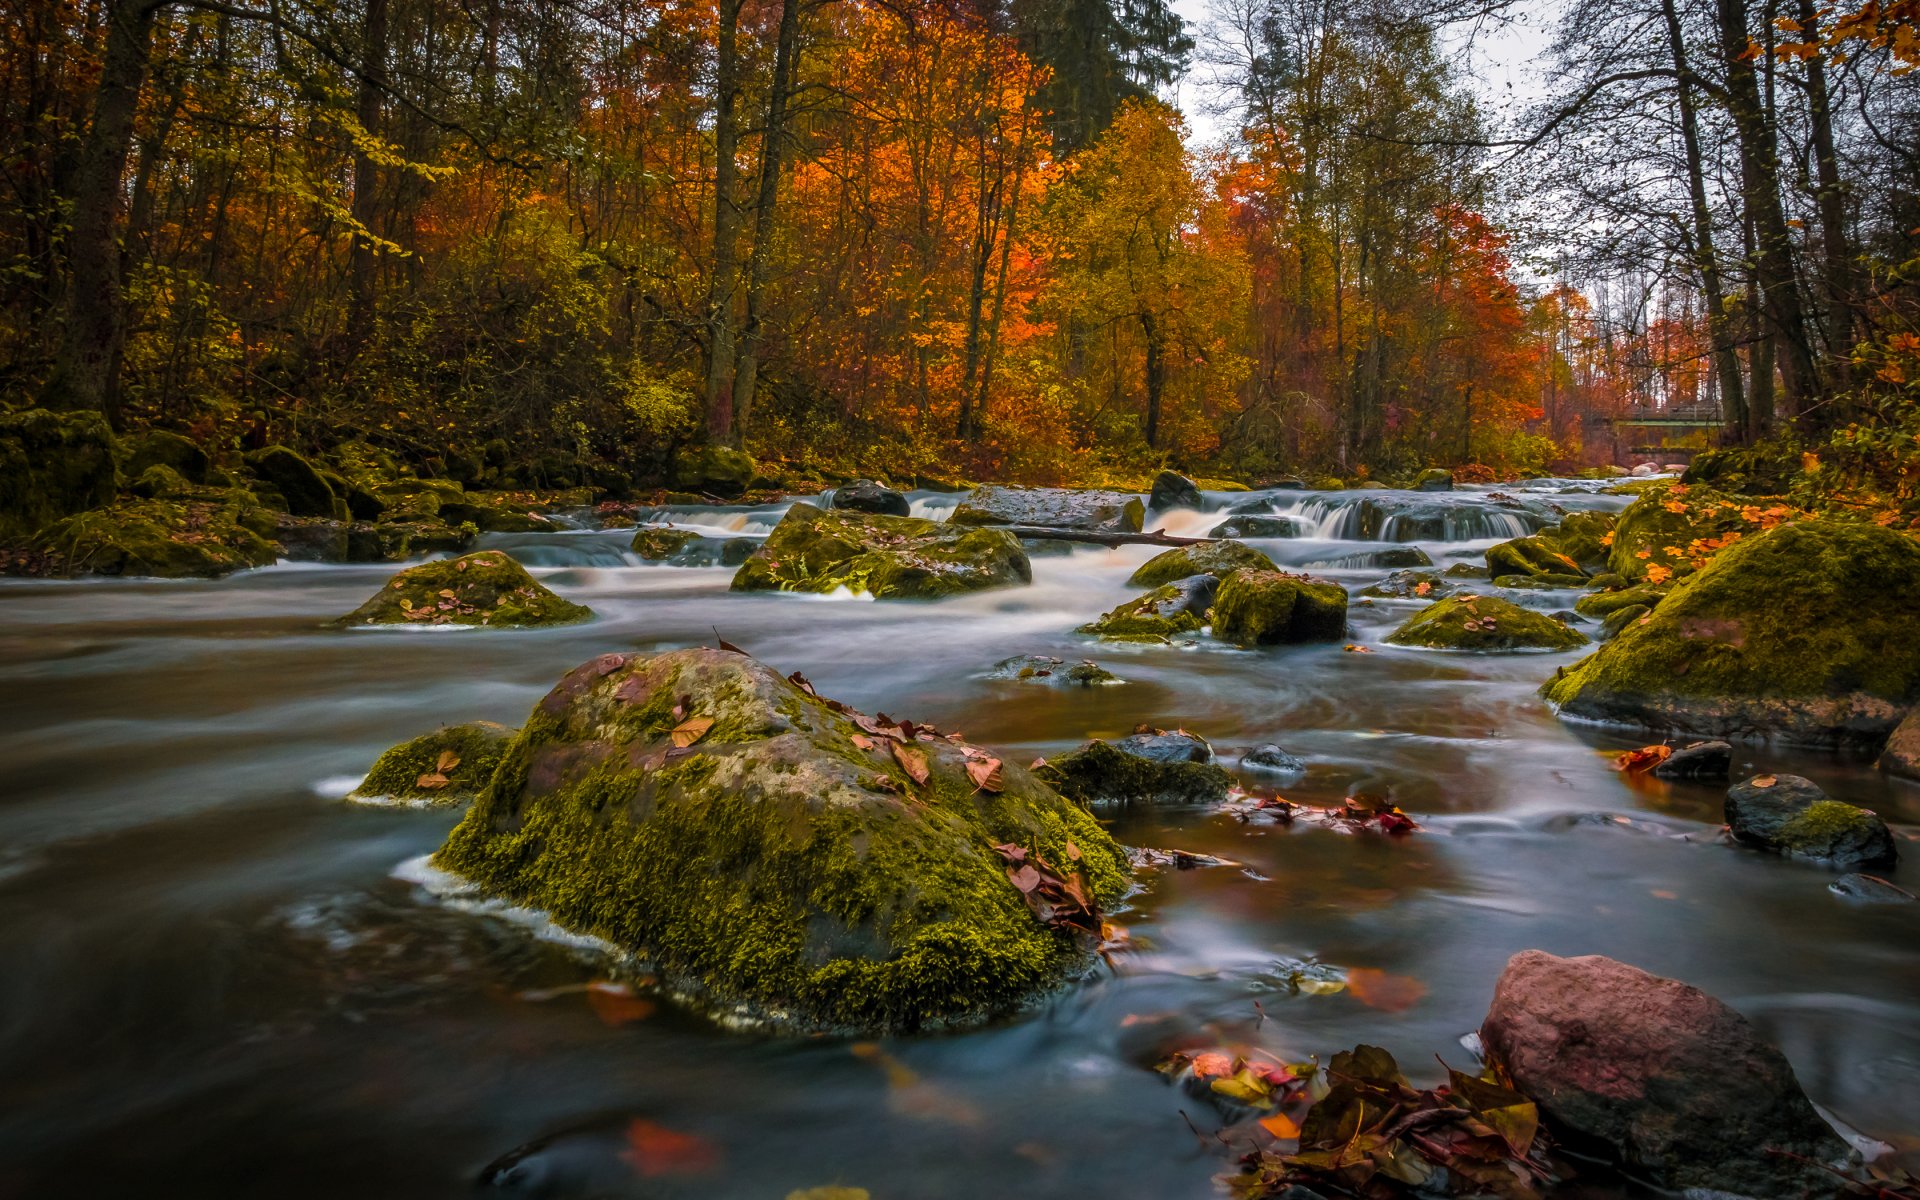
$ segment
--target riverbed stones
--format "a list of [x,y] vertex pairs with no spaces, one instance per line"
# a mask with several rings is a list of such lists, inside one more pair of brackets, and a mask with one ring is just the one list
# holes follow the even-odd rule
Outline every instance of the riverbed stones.
[[340,626],[400,625],[417,626],[533,627],[566,624],[590,619],[592,610],[563,599],[532,578],[521,564],[502,552],[488,550],[453,559],[428,562],[400,572],[359,608],[333,623]]
[[1664,779],[1707,781],[1728,779],[1731,767],[1732,746],[1724,740],[1694,741],[1676,750],[1651,770],[1653,775]]
[[1156,587],[1201,574],[1222,578],[1243,567],[1269,571],[1276,569],[1271,559],[1262,552],[1233,540],[1215,540],[1168,550],[1150,559],[1133,573],[1126,582],[1131,587]]
[[956,508],[948,520],[962,526],[1027,525],[1097,532],[1140,532],[1145,508],[1137,496],[1112,490],[1023,487],[983,484]]
[[1359,594],[1364,597],[1401,599],[1440,598],[1455,590],[1456,586],[1439,573],[1420,570],[1396,570],[1380,582],[1362,589]]
[[1061,687],[1091,687],[1122,683],[1121,679],[1091,660],[1071,662],[1055,657],[1040,655],[1018,655],[999,661],[990,671],[988,677],[997,680],[1010,680]]
[[1390,644],[1438,649],[1474,651],[1567,650],[1587,644],[1588,639],[1578,631],[1542,613],[1526,609],[1498,597],[1465,595],[1443,599],[1414,614],[1386,639]]
[[360,803],[442,807],[471,801],[490,780],[503,752],[517,731],[492,722],[479,721],[443,727],[400,744],[384,752],[348,798]]
[[1118,641],[1159,641],[1201,629],[1217,594],[1219,582],[1213,575],[1199,574],[1166,584],[1115,607],[1095,621],[1081,627],[1079,631]]
[[864,731],[855,716],[746,655],[699,647],[654,656],[606,654],[569,673],[534,709],[488,786],[434,860],[495,896],[543,910],[558,924],[643,956],[668,989],[720,1017],[788,1030],[876,1034],[963,1025],[1008,1012],[1081,973],[1096,961],[1091,937],[1042,922],[1010,876],[1003,845],[1071,879],[1103,903],[1127,888],[1124,853],[1090,816],[1011,761],[1000,762],[996,788],[981,787],[968,767],[987,753],[931,731],[903,742]]
[[1575,587],[1586,580],[1586,573],[1575,559],[1562,551],[1552,539],[1542,534],[1535,534],[1499,543],[1488,549],[1485,556],[1489,572],[1496,579],[1508,576],[1561,576],[1572,578]]
[[1029,584],[1032,578],[1030,560],[1017,538],[1003,529],[957,527],[924,519],[827,510],[796,502],[759,548],[741,566],[730,585],[734,591],[789,591],[827,593],[843,588],[879,599],[935,599],[981,590]]
[[1345,635],[1348,595],[1342,586],[1323,579],[1277,571],[1243,568],[1221,580],[1213,602],[1211,618],[1214,637],[1245,647],[1338,640]]
[[833,494],[831,508],[836,509],[900,517],[911,516],[911,504],[904,494],[873,481],[862,479],[836,488]]
[[1148,732],[1109,741],[1095,738],[1070,753],[1047,760],[1035,770],[1038,777],[1063,795],[1086,804],[1151,805],[1216,803],[1225,800],[1231,787],[1231,775],[1215,763],[1212,748],[1202,737],[1182,732]]
[[59,519],[106,505],[113,500],[118,481],[113,434],[105,419],[96,413],[59,413],[38,409],[0,415],[0,542],[22,541]]
[[124,473],[128,478],[138,480],[150,467],[163,466],[175,472],[188,483],[195,485],[207,485],[212,464],[207,453],[199,444],[180,434],[163,430],[150,430],[124,443],[126,454]]
[[1798,775],[1758,775],[1728,789],[1724,810],[1730,834],[1741,844],[1789,856],[1818,860],[1846,867],[1894,865],[1898,851],[1885,822],[1870,810],[1834,800],[1810,780]]
[[1279,775],[1296,775],[1304,773],[1308,765],[1304,759],[1288,752],[1275,743],[1265,743],[1242,756],[1240,761],[1242,768]]
[[1878,767],[1889,774],[1912,780],[1920,780],[1920,706],[1916,706],[1902,721],[1890,736],[1878,760]]
[[630,543],[630,550],[645,561],[663,561],[669,559],[700,540],[701,535],[694,531],[651,526],[638,528]]
[[1177,509],[1205,509],[1205,500],[1197,484],[1192,480],[1170,470],[1163,470],[1155,479],[1151,487],[1148,506],[1159,513]]
[[1252,514],[1233,516],[1210,529],[1207,536],[1213,538],[1292,538],[1300,535],[1300,527],[1292,517]]
[[1499,979],[1480,1037],[1488,1053],[1566,1144],[1610,1157],[1630,1173],[1669,1189],[1697,1188],[1775,1200],[1834,1194],[1837,1181],[1821,1167],[1847,1163],[1849,1148],[1816,1113],[1784,1056],[1738,1012],[1696,988],[1601,956],[1563,958],[1529,949],[1513,956]]
[[1702,571],[1678,584],[1643,621],[1634,621],[1588,658],[1555,674],[1542,691],[1565,716],[1711,738],[1772,737],[1799,744],[1880,748],[1920,692],[1920,556],[1920,544],[1896,532],[1865,524],[1807,519],[1745,538],[1720,552]]
[[1916,898],[1914,894],[1878,876],[1855,872],[1844,875],[1828,884],[1828,890],[1835,895],[1851,901],[1876,904],[1905,904],[1915,902]]

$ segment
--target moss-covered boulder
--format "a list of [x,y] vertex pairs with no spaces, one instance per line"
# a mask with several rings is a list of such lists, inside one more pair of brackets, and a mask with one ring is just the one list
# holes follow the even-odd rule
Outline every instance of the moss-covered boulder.
[[1139,497],[1119,491],[1091,489],[1042,488],[985,485],[975,489],[951,514],[950,521],[960,525],[1028,525],[1102,532],[1140,532],[1145,508]]
[[1673,589],[1644,623],[1635,622],[1591,656],[1557,673],[1543,692],[1568,717],[1714,737],[1772,736],[1801,744],[1879,746],[1920,694],[1920,542],[1874,526],[1808,519],[1741,540]]
[[745,492],[759,473],[758,465],[751,456],[738,449],[717,445],[684,448],[674,456],[672,463],[672,484],[675,488],[723,497],[736,497]]
[[1411,484],[1411,489],[1418,491],[1451,491],[1455,483],[1452,473],[1442,468],[1429,468],[1417,473]]
[[1686,576],[1694,572],[1727,546],[1801,514],[1782,503],[1724,494],[1704,487],[1659,480],[1621,513],[1612,532],[1608,569],[1632,581]]
[[1182,634],[1195,632],[1202,628],[1217,592],[1218,582],[1213,576],[1202,574],[1164,585],[1115,607],[1096,620],[1080,627],[1080,631],[1110,640],[1158,642]]
[[191,439],[170,431],[151,430],[133,437],[122,444],[127,457],[122,471],[127,478],[138,480],[145,471],[157,466],[169,468],[189,483],[199,485],[207,484],[212,463],[206,451]]
[[1543,534],[1535,534],[1496,544],[1486,551],[1486,562],[1492,577],[1553,575],[1570,577],[1583,582],[1588,574],[1573,557],[1565,553],[1553,539]]
[[1557,527],[1549,532],[1558,551],[1577,562],[1584,571],[1604,570],[1608,561],[1613,532],[1617,523],[1617,514],[1595,511],[1566,513]]
[[1090,687],[1121,684],[1120,678],[1091,660],[1070,663],[1057,657],[1038,655],[1018,655],[999,661],[988,674],[988,678],[1062,687]]
[[219,577],[241,569],[270,565],[279,558],[279,549],[270,538],[274,515],[242,501],[152,499],[136,499],[81,513],[56,523],[32,542],[50,573],[64,575],[87,574],[168,578]]
[[129,489],[135,496],[150,499],[161,499],[187,496],[196,490],[196,486],[170,466],[163,464],[154,464],[145,468],[129,485]]
[[334,622],[341,626],[384,625],[522,627],[559,625],[590,619],[592,610],[565,600],[534,580],[518,562],[500,551],[483,551],[456,558],[425,563],[400,572],[362,606]]
[[537,509],[551,501],[550,497],[518,492],[480,492],[468,491],[456,499],[441,497],[438,514],[440,519],[450,524],[469,522],[483,532],[526,533],[555,532],[564,527]]
[[1785,496],[1801,473],[1803,465],[1800,451],[1778,441],[1749,447],[1732,447],[1706,451],[1693,457],[1680,481],[1687,485],[1706,485],[1725,493],[1756,497]]
[[280,497],[289,513],[296,516],[348,516],[333,489],[308,460],[284,446],[271,446],[247,455],[245,461],[248,468]]
[[1790,856],[1814,859],[1845,867],[1895,865],[1898,851],[1884,820],[1870,810],[1834,800],[1811,781],[1796,775],[1759,775],[1728,789],[1724,810],[1730,835],[1742,844]]
[[1878,766],[1887,773],[1907,779],[1920,780],[1920,706],[1916,706],[1906,717],[1889,738],[1878,760]]
[[1603,619],[1620,610],[1630,608],[1653,609],[1674,589],[1671,583],[1643,583],[1611,590],[1596,592],[1580,597],[1575,603],[1575,611],[1584,616]]
[[1568,650],[1587,644],[1588,638],[1560,621],[1496,597],[1467,595],[1440,600],[1412,616],[1386,639],[1390,644],[1438,649],[1481,651],[1545,650]]
[[1156,587],[1196,575],[1205,574],[1221,578],[1243,567],[1269,571],[1276,569],[1271,559],[1259,551],[1232,540],[1216,540],[1172,549],[1155,556],[1136,570],[1127,581],[1130,587]]
[[1446,567],[1441,573],[1445,578],[1459,580],[1491,580],[1491,571],[1487,567],[1464,562],[1457,562]]
[[1210,745],[1196,735],[1181,733],[1139,733],[1112,742],[1096,739],[1069,753],[1044,762],[1035,770],[1038,777],[1063,795],[1085,804],[1178,804],[1215,803],[1226,799],[1232,784],[1230,773],[1216,764]]
[[793,591],[825,593],[844,588],[880,599],[932,599],[986,589],[1031,583],[1031,564],[1017,538],[1002,529],[957,528],[934,521],[822,509],[797,502],[734,576],[732,591]]
[[474,799],[490,780],[515,731],[493,722],[478,721],[441,728],[393,747],[383,753],[348,798],[361,803],[424,806],[449,806]]
[[963,1024],[1010,1012],[1094,963],[1091,938],[1035,914],[1009,856],[1069,878],[1104,903],[1127,887],[1123,853],[1090,816],[1009,761],[990,771],[988,753],[925,730],[903,743],[745,655],[701,648],[652,656],[607,654],[570,672],[534,709],[487,788],[436,856],[436,863],[499,897],[544,910],[559,924],[641,954],[670,989],[719,1014],[795,1030],[900,1031]]
[[64,517],[111,503],[118,484],[114,437],[105,419],[96,413],[60,413],[35,409],[0,416],[0,542],[19,542]]
[[1341,585],[1309,576],[1271,570],[1240,569],[1221,581],[1210,612],[1213,636],[1246,647],[1261,645],[1340,640],[1345,635],[1348,595]]
[[1437,572],[1410,569],[1394,571],[1380,582],[1362,589],[1358,595],[1371,598],[1417,599],[1439,599],[1456,590],[1458,585]]
[[638,528],[629,547],[637,555],[646,561],[665,561],[700,540],[701,535],[694,531],[651,526]]
[[1600,636],[1600,640],[1605,641],[1611,640],[1632,625],[1649,616],[1652,610],[1649,606],[1642,604],[1636,604],[1612,610],[1603,618]]

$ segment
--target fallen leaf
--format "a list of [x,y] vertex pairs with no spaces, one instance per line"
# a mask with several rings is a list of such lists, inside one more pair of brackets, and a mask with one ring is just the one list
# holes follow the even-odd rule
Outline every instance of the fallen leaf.
[[1348,644],[1343,647],[1346,652],[1353,653],[1369,654],[1373,652],[1370,648],[1357,644]]
[[1616,769],[1630,773],[1640,773],[1648,771],[1666,760],[1672,753],[1672,747],[1664,745],[1651,745],[1627,752],[1616,757],[1614,765]]
[[915,783],[924,785],[930,780],[930,770],[925,753],[917,748],[907,746],[899,742],[893,742],[891,747],[894,758]]
[[856,747],[864,751],[871,751],[874,747],[876,743],[870,738],[861,734],[852,734],[849,739]]
[[607,1026],[617,1028],[646,1019],[656,1012],[656,1005],[652,1000],[635,994],[629,985],[608,981],[596,981],[587,985],[586,995],[589,1006],[595,1015]]
[[1389,1012],[1399,1012],[1410,1008],[1426,994],[1427,988],[1423,983],[1411,977],[1393,974],[1374,968],[1352,968],[1347,973],[1347,987],[1353,996],[1369,1007]]
[[967,773],[977,789],[991,793],[1000,793],[1003,789],[1004,783],[1001,771],[1001,762],[996,757],[995,758],[969,759],[967,763]]
[[627,1132],[628,1149],[620,1155],[639,1175],[650,1178],[667,1175],[703,1173],[717,1169],[720,1159],[719,1149],[702,1138],[665,1127],[644,1118],[637,1118],[629,1124]]
[[693,717],[682,722],[671,731],[671,739],[676,747],[687,748],[700,741],[714,725],[713,719],[704,717]]
[[1749,781],[1750,786],[1761,789],[1767,789],[1776,785],[1777,777],[1773,775],[1763,775],[1755,777]]
[[451,781],[445,774],[434,772],[420,775],[416,781],[416,787],[423,790],[433,790],[448,786]]
[[461,760],[458,754],[451,750],[443,750],[438,757],[435,770],[442,775],[449,773],[457,767]]
[[745,655],[747,653],[738,646],[731,643],[719,635],[716,627],[712,627],[715,635],[718,648],[724,651]]
[[1301,1130],[1300,1124],[1292,1118],[1281,1112],[1259,1119],[1258,1124],[1271,1135],[1280,1139],[1294,1139],[1299,1137]]

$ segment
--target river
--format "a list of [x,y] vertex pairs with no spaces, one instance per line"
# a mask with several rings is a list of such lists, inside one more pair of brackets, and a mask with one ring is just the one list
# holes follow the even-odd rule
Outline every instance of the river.
[[[1623,778],[1606,756],[1646,739],[1558,722],[1534,691],[1571,654],[1463,655],[1391,648],[1382,639],[1418,602],[1380,601],[1351,610],[1356,653],[1337,645],[1265,649],[1099,646],[1073,630],[1135,592],[1123,582],[1153,547],[1036,554],[1033,585],[926,605],[727,592],[730,569],[642,564],[626,551],[630,530],[486,536],[598,619],[547,632],[323,629],[378,588],[391,567],[281,565],[210,582],[5,580],[0,590],[0,1198],[736,1197],[773,1199],[836,1183],[888,1200],[994,1197],[1209,1198],[1229,1156],[1201,1140],[1221,1119],[1150,1068],[1178,1040],[1256,1044],[1290,1060],[1375,1042],[1428,1085],[1463,1062],[1502,965],[1517,949],[1606,954],[1698,985],[1734,1004],[1782,1046],[1817,1103],[1920,1165],[1920,905],[1857,905],[1828,892],[1833,872],[1719,844],[1721,787]],[[1234,866],[1149,870],[1121,914],[1134,949],[1035,1012],[975,1032],[866,1044],[728,1033],[667,1005],[607,1004],[575,947],[439,898],[420,871],[459,813],[365,808],[341,799],[384,747],[444,723],[483,718],[515,725],[563,671],[601,652],[710,644],[716,635],[862,709],[930,721],[1022,761],[1146,724],[1203,733],[1232,767],[1239,752],[1272,740],[1312,764],[1289,798],[1328,805],[1355,791],[1390,795],[1422,828],[1398,839],[1241,821],[1213,809],[1129,810],[1110,821],[1123,843],[1217,854]],[[1444,568],[1538,522],[1480,490],[1272,495],[1303,536],[1253,542],[1284,565],[1314,564],[1355,591],[1386,574],[1363,556],[1409,538]],[[1920,790],[1837,756],[1753,746],[1737,750],[1735,771],[1799,772],[1905,828],[1920,820]],[[1124,686],[1066,690],[984,678],[995,660],[1026,653],[1098,659]],[[1288,979],[1310,964],[1387,972],[1390,996],[1297,992]],[[779,518],[778,506],[657,513],[687,527],[756,537]],[[1620,507],[1591,485],[1542,480],[1508,492],[1532,506]],[[1204,533],[1220,516],[1178,512],[1149,519],[1175,533]],[[1548,612],[1571,607],[1573,593],[1516,594]],[[938,516],[954,498],[920,493],[915,511]],[[1893,879],[1916,891],[1911,861]]]

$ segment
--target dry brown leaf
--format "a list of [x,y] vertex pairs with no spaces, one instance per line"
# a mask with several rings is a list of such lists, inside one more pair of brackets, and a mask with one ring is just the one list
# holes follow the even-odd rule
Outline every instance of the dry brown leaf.
[[448,774],[458,766],[461,760],[458,754],[451,750],[443,750],[438,757],[436,765],[436,771],[441,774]]
[[1003,789],[1004,783],[1001,771],[1001,762],[996,758],[969,758],[966,765],[968,774],[977,789],[991,793],[1000,793]]
[[1750,781],[1750,785],[1756,788],[1765,789],[1773,787],[1777,782],[1777,777],[1773,775],[1756,776]]
[[437,773],[427,773],[419,776],[416,781],[416,787],[423,790],[433,790],[445,787],[450,784],[450,780],[445,774]]
[[931,777],[926,755],[923,751],[896,741],[890,744],[894,758],[916,784],[925,785]]
[[710,731],[714,724],[714,719],[703,717],[694,717],[683,721],[671,731],[671,739],[677,748],[687,748],[698,742]]

